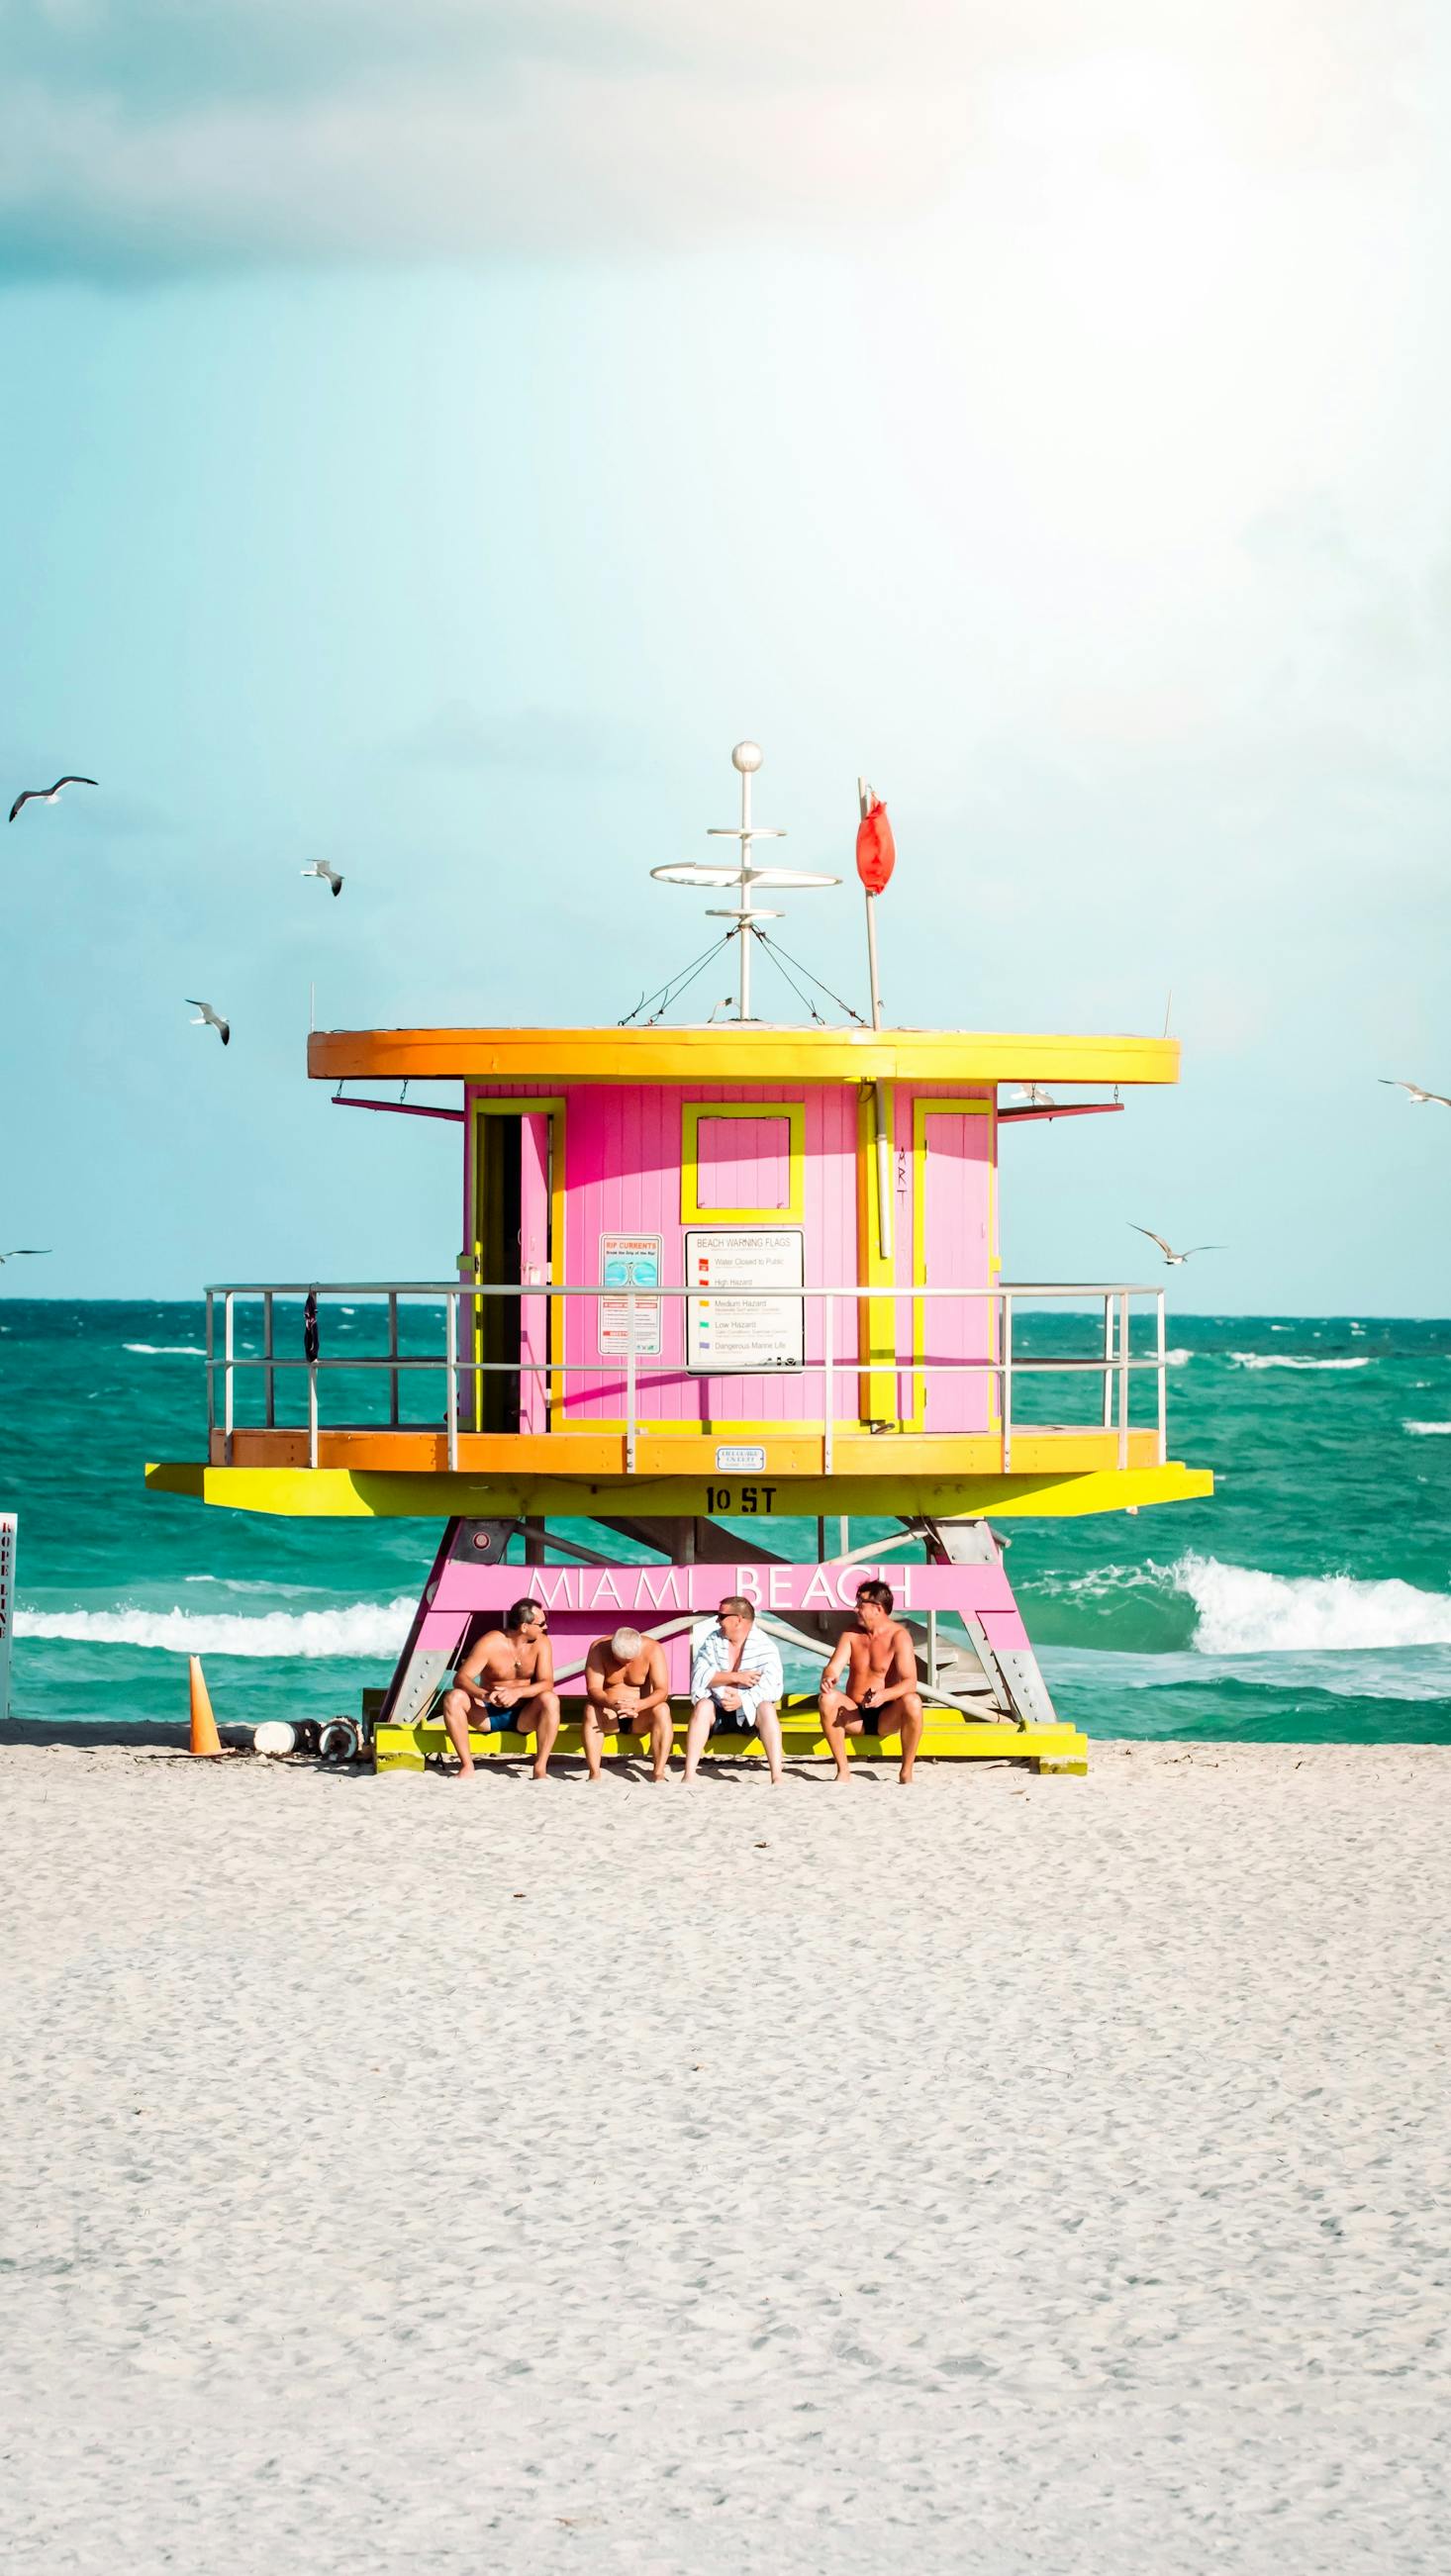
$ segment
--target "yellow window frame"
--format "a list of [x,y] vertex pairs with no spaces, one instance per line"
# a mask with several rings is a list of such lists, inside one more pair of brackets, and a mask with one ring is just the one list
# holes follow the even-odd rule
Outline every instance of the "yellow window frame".
[[[683,1102],[681,1160],[682,1220],[684,1224],[712,1225],[748,1222],[763,1224],[804,1224],[805,1101],[700,1101]],[[698,1139],[701,1120],[722,1118],[787,1120],[789,1195],[786,1207],[768,1209],[718,1205],[702,1206],[699,1199]]]

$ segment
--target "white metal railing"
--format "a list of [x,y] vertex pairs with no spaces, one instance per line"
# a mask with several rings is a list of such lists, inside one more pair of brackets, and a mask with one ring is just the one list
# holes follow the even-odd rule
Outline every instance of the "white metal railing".
[[[498,1285],[452,1280],[439,1282],[226,1284],[207,1288],[205,1344],[209,1435],[221,1430],[230,1460],[239,1373],[262,1372],[264,1428],[276,1428],[276,1373],[306,1372],[308,1465],[317,1467],[321,1418],[319,1379],[330,1371],[387,1375],[387,1422],[332,1427],[438,1428],[438,1419],[412,1423],[403,1412],[400,1387],[413,1372],[443,1373],[450,1391],[445,1413],[448,1466],[457,1468],[464,1394],[471,1383],[477,1424],[483,1378],[500,1374],[518,1379],[522,1409],[526,1381],[548,1395],[558,1380],[584,1376],[610,1387],[624,1378],[626,1471],[635,1472],[642,1379],[731,1374],[821,1381],[825,1471],[833,1471],[837,1381],[843,1376],[913,1381],[912,1416],[918,1412],[917,1386],[930,1378],[988,1378],[998,1389],[1002,1473],[1011,1472],[1015,1383],[1028,1376],[1099,1376],[1102,1384],[1101,1428],[1117,1435],[1117,1464],[1128,1465],[1133,1375],[1152,1370],[1156,1381],[1156,1457],[1167,1461],[1166,1321],[1163,1289],[1128,1284],[1016,1283],[972,1289],[893,1284],[711,1289],[704,1293],[718,1303],[741,1299],[803,1308],[802,1362],[775,1368],[686,1371],[684,1358],[641,1354],[635,1322],[640,1308],[703,1295],[699,1286],[642,1289],[528,1282]],[[503,1361],[459,1352],[459,1300],[605,1300],[626,1310],[626,1349],[576,1362],[526,1351]],[[857,1308],[912,1308],[914,1344],[923,1334],[919,1311],[949,1303],[963,1309],[989,1306],[987,1357],[939,1359],[876,1350],[867,1315],[854,1352],[838,1350],[835,1312],[843,1300]],[[275,1301],[308,1298],[386,1302],[386,1350],[285,1357],[277,1350]],[[1103,1346],[1084,1355],[1021,1351],[1014,1338],[1015,1319],[1027,1302],[1103,1302]],[[406,1351],[400,1335],[400,1299],[443,1307],[443,1349]],[[1133,1300],[1151,1301],[1156,1336],[1152,1352],[1131,1351]],[[261,1302],[260,1349],[238,1349],[238,1308]],[[819,1355],[813,1358],[804,1320],[813,1308],[820,1311]],[[216,1340],[217,1304],[222,1310],[221,1351]]]

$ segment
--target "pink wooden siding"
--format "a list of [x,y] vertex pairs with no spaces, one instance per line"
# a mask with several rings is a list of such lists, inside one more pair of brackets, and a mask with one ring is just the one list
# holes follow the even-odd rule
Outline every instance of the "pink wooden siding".
[[[602,1234],[658,1234],[663,1238],[662,1281],[683,1286],[685,1250],[681,1179],[684,1100],[695,1096],[680,1088],[581,1086],[570,1092],[567,1114],[567,1276],[574,1281],[598,1283]],[[677,1297],[663,1302],[660,1360],[639,1365],[639,1414],[648,1421],[688,1424],[822,1420],[822,1310],[806,1311],[806,1355],[816,1372],[700,1379],[685,1372],[685,1302]],[[803,1089],[805,1154],[804,1247],[807,1283],[840,1284],[856,1277],[856,1096],[853,1089],[821,1086]],[[567,1418],[620,1420],[625,1408],[625,1380],[619,1361],[599,1360],[596,1311],[588,1300],[570,1301],[566,1357],[589,1375],[568,1378]],[[844,1363],[835,1389],[838,1418],[854,1415],[857,1393],[848,1369],[856,1354],[855,1315],[844,1299],[834,1318],[835,1356]],[[744,1102],[763,1096],[749,1087],[719,1088],[707,1098]]]
[[[989,1118],[978,1112],[930,1111],[925,1115],[923,1141],[924,1284],[931,1289],[984,1286],[990,1280]],[[992,1312],[987,1300],[923,1299],[920,1330],[923,1362],[941,1367],[989,1359],[993,1348]],[[992,1414],[991,1382],[985,1374],[930,1374],[924,1365],[925,1428],[929,1432],[966,1432],[986,1429]]]
[[[553,1280],[598,1285],[603,1234],[660,1235],[664,1284],[683,1284],[685,1251],[681,1180],[684,1103],[801,1100],[805,1114],[804,1245],[807,1284],[846,1283],[857,1278],[857,1091],[850,1085],[771,1089],[713,1086],[707,1096],[686,1088],[532,1083],[471,1085],[469,1097],[528,1098],[565,1095],[565,1242],[551,1247]],[[661,1358],[638,1365],[640,1418],[679,1425],[820,1422],[823,1409],[821,1309],[807,1309],[806,1372],[702,1379],[686,1373],[684,1300],[663,1304]],[[992,1117],[980,1112],[947,1111],[928,1116],[925,1191],[928,1285],[992,1286]],[[784,1208],[789,1197],[785,1121],[770,1118],[714,1121],[700,1120],[700,1171],[711,1173],[703,1205]],[[915,1276],[912,1089],[899,1083],[894,1096],[892,1179],[898,1410],[904,1420],[913,1410],[913,1310],[908,1292]],[[620,1421],[625,1411],[624,1371],[619,1360],[599,1357],[596,1304],[567,1300],[564,1419]],[[987,1301],[964,1311],[934,1299],[920,1306],[924,1358],[989,1357],[993,1348]],[[927,1429],[973,1431],[997,1420],[996,1386],[981,1377],[925,1381]],[[837,1419],[854,1419],[858,1400],[856,1309],[842,1298],[834,1313]],[[472,1241],[473,1209],[467,1200],[465,1243]]]
[[759,1119],[700,1118],[697,1134],[697,1198],[702,1209],[786,1210],[790,1203],[790,1123],[786,1118]]

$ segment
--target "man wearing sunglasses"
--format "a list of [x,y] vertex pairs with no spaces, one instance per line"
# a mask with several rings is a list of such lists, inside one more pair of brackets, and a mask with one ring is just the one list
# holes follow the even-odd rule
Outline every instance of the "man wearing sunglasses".
[[546,1611],[538,1601],[524,1597],[507,1610],[502,1627],[489,1628],[469,1650],[443,1703],[444,1725],[460,1762],[459,1778],[472,1776],[475,1768],[469,1745],[469,1731],[535,1733],[536,1743],[533,1777],[543,1779],[560,1724],[560,1703],[554,1687],[554,1671]]

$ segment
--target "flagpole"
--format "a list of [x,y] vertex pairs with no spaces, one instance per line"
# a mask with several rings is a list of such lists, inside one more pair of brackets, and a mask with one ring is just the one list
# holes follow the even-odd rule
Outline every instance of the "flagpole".
[[[879,1032],[882,1024],[879,988],[878,959],[875,918],[875,897],[868,888],[865,894],[872,1029]],[[858,783],[860,819],[865,820],[869,809],[872,791],[866,781],[859,776]]]

